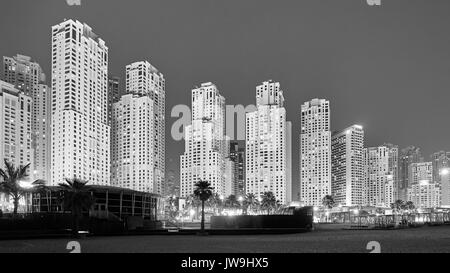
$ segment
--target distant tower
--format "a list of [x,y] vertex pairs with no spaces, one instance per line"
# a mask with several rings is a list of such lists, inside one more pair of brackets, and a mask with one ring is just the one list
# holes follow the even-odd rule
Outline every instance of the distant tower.
[[284,102],[283,92],[280,88],[280,83],[271,81],[264,81],[261,85],[256,87],[256,93],[257,111],[246,113],[246,139],[245,160],[246,178],[245,190],[247,194],[250,193],[254,194],[258,197],[265,192],[273,192],[277,200],[284,204],[291,202],[291,159],[290,155],[291,143],[291,123],[286,121],[286,111],[283,106]]
[[395,183],[396,185],[395,178],[396,168],[394,163],[396,158],[398,157],[398,149],[393,145],[382,145],[382,146],[366,148],[364,153],[366,186],[367,205],[388,208],[391,204],[395,202]]
[[364,161],[364,132],[362,127],[358,125],[353,125],[332,135],[332,183],[331,187],[332,191],[332,195],[336,203],[345,206],[365,205],[365,184]]
[[230,158],[234,164],[234,189],[235,195],[240,196],[244,196],[246,192],[245,189],[245,147],[240,147],[238,142],[236,141],[230,143]]
[[30,168],[31,172],[30,174],[32,179],[41,179],[46,181],[50,181],[50,163],[51,129],[50,125],[51,119],[51,92],[47,85],[44,84],[45,80],[45,76],[40,65],[36,62],[32,61],[30,57],[18,54],[17,56],[11,57],[3,57],[4,74],[4,78],[8,83],[12,84],[25,95],[31,97],[32,101],[31,119],[32,127],[31,139],[33,154],[32,161],[28,162],[32,164]]
[[32,125],[32,101],[31,97],[26,95],[23,91],[16,89],[14,85],[0,80],[0,156],[1,160],[0,164],[0,168],[5,169],[3,159],[5,159],[16,166],[29,164],[33,159],[33,154],[31,138],[32,128],[31,123]]
[[408,146],[410,147],[405,148],[400,151],[399,158],[399,173],[398,194],[398,198],[404,201],[408,200],[407,199],[407,189],[409,185],[409,168],[412,163],[419,163],[424,161],[423,157],[421,153],[420,148],[412,146]]
[[441,192],[441,206],[443,207],[450,208],[450,167],[446,168],[444,168],[440,170]]
[[433,162],[422,162],[420,163],[411,163],[409,171],[409,185],[407,191],[407,200],[412,201],[417,208],[431,208],[440,207],[441,201],[440,184],[434,181],[433,180]]
[[441,151],[432,154],[431,157],[433,168],[433,181],[439,183],[441,182],[441,175],[440,177],[441,170],[445,169],[450,167],[450,152]]
[[301,123],[300,146],[300,200],[304,205],[313,206],[322,206],[322,199],[327,195],[331,195],[331,142],[330,119],[330,104],[328,100],[322,99],[314,99],[304,103],[301,107]]
[[109,77],[108,80],[108,124],[111,125],[112,119],[112,109],[113,103],[114,103],[118,102],[121,98],[120,85],[120,79],[117,77]]

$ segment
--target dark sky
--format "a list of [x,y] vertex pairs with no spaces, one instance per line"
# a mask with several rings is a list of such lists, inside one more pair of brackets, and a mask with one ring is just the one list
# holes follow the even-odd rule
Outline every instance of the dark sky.
[[[0,5],[0,55],[12,56],[19,53],[31,56],[42,65],[47,75],[50,76],[50,39],[51,27],[67,18],[77,19],[90,25],[106,42],[110,51],[110,74],[124,77],[124,66],[132,62],[147,59],[165,75],[167,99],[167,132],[168,136],[174,119],[170,119],[170,109],[177,104],[189,104],[191,87],[202,82],[209,81],[216,83],[229,104],[254,104],[255,86],[265,79],[280,81],[287,103],[288,117],[293,123],[293,172],[294,190],[298,189],[298,152],[299,112],[301,103],[314,97],[326,98],[331,101],[332,130],[337,130],[356,123],[365,126],[366,145],[372,146],[390,142],[400,146],[415,145],[421,147],[426,157],[437,150],[450,150],[450,0],[383,0],[380,7],[369,7],[364,0],[121,0],[82,0],[81,7],[68,6],[64,0],[1,0]],[[178,172],[179,156],[183,151],[184,143],[167,138],[167,168]]]

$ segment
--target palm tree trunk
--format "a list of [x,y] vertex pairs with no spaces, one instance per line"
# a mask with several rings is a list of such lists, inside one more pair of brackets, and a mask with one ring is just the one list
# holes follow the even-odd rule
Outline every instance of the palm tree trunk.
[[16,196],[14,197],[13,198],[14,209],[13,213],[14,217],[17,216],[19,201],[20,198]]
[[205,219],[204,210],[204,202],[202,199],[202,209],[201,224],[201,231],[204,232]]

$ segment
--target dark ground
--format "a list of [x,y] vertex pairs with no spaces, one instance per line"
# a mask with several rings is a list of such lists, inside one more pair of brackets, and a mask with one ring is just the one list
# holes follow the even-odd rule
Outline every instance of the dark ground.
[[[358,252],[366,253],[371,251],[365,249],[369,241],[378,241],[381,246],[381,252],[387,253],[392,252],[443,252],[450,253],[450,226],[425,227],[399,230],[342,230],[324,226],[315,231],[306,233],[279,235],[251,235],[209,236],[178,235],[164,236],[131,236],[109,237],[91,237],[79,240],[82,253],[97,252],[125,252],[170,253],[174,252],[189,253],[262,253],[266,252],[287,253],[314,252]],[[0,253],[68,253],[66,246],[70,239],[36,239],[34,240],[22,240],[0,241]]]

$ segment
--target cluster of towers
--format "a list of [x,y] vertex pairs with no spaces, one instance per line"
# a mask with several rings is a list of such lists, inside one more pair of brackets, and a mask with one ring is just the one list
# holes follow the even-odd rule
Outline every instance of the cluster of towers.
[[[56,185],[68,178],[80,178],[93,184],[115,186],[164,195],[168,185],[176,188],[175,173],[170,173],[166,184],[165,155],[165,80],[163,74],[147,61],[133,62],[125,68],[125,87],[122,92],[120,78],[108,76],[109,57],[107,44],[87,25],[73,20],[67,20],[51,28],[51,80],[47,82],[41,66],[28,56],[3,57],[3,78],[0,82],[0,157],[16,165],[30,164],[30,179],[45,179],[49,185]],[[217,193],[223,196],[253,194],[257,196],[270,191],[283,205],[298,200],[304,205],[321,206],[324,196],[331,195],[337,204],[344,206],[366,205],[388,207],[397,200],[412,201],[419,207],[450,206],[450,152],[440,152],[432,155],[431,161],[425,162],[418,148],[412,146],[400,151],[397,145],[386,144],[376,147],[365,147],[363,126],[355,125],[332,133],[330,123],[330,101],[323,99],[313,99],[301,105],[299,113],[300,131],[298,136],[299,146],[299,181],[292,181],[292,123],[288,121],[284,103],[285,99],[279,82],[268,80],[256,86],[255,107],[245,113],[245,120],[240,124],[245,130],[245,141],[234,141],[227,135],[226,106],[225,98],[214,83],[208,82],[192,90],[191,124],[184,128],[185,151],[180,158],[180,196],[185,197],[193,193],[195,183],[200,179],[209,181]],[[299,192],[293,192],[293,183],[298,183]]]
[[[192,90],[192,122],[185,130],[185,153],[181,155],[180,178],[181,197],[186,197],[193,193],[195,181],[206,180],[212,184],[216,193],[223,196],[253,194],[258,196],[270,190],[281,204],[289,204],[292,200],[300,201],[302,205],[322,206],[324,197],[328,195],[332,197],[338,206],[363,206],[390,207],[396,200],[411,201],[419,208],[430,208],[450,205],[450,190],[449,171],[450,153],[441,152],[433,155],[433,162],[424,162],[418,148],[410,147],[400,151],[397,145],[389,144],[373,147],[366,147],[364,141],[364,128],[359,125],[353,125],[341,130],[332,132],[330,124],[330,101],[323,99],[313,99],[302,104],[300,114],[299,157],[299,193],[293,193],[292,168],[292,123],[286,119],[283,92],[280,87],[280,83],[270,80],[264,82],[256,87],[256,107],[245,114],[245,149],[241,147],[236,154],[236,148],[239,144],[226,135],[225,125],[225,100],[214,83],[206,83]],[[236,173],[236,166],[241,171]]]
[[77,178],[89,181],[92,184],[122,187],[142,191],[163,194],[165,175],[165,82],[163,75],[147,61],[136,62],[126,66],[126,90],[121,93],[119,77],[108,77],[108,46],[88,25],[72,20],[67,20],[52,27],[51,64],[51,80],[49,88],[41,67],[28,56],[3,57],[3,79],[0,83],[0,118],[1,122],[0,157],[18,166],[30,163],[30,180],[43,179],[50,185],[57,185],[67,179]]

